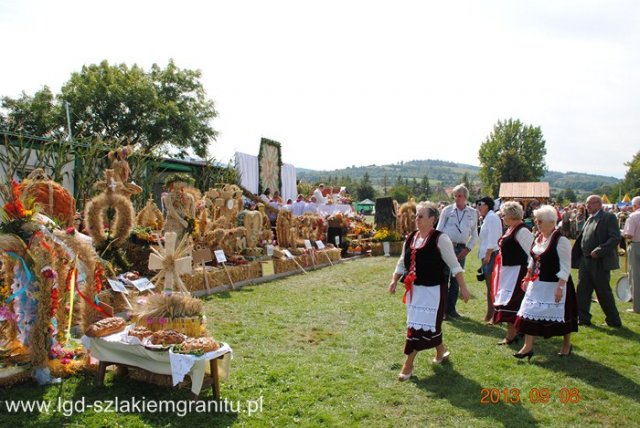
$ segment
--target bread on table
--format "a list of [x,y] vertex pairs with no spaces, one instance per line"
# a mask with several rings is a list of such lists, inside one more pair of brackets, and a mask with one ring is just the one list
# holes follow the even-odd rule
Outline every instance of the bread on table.
[[89,337],[104,337],[112,334],[117,333],[125,329],[126,325],[126,321],[124,319],[117,317],[110,317],[98,321],[90,325],[85,332],[85,335]]
[[153,331],[150,330],[146,327],[142,326],[138,326],[136,327],[131,329],[128,333],[129,336],[138,338],[141,341],[145,338],[152,335]]
[[217,350],[221,347],[213,338],[209,337],[201,337],[199,338],[189,338],[184,341],[181,346],[181,353],[188,353],[200,351],[205,353]]
[[161,330],[155,332],[151,335],[150,342],[155,345],[160,345],[165,346],[179,344],[185,340],[186,336],[174,330]]

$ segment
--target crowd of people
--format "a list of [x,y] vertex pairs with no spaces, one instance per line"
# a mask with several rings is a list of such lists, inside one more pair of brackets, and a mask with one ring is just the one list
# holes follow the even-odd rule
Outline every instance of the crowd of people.
[[[513,345],[524,339],[522,347],[512,355],[518,359],[533,358],[535,337],[563,337],[558,356],[567,358],[572,352],[571,334],[578,332],[578,326],[589,326],[593,323],[590,309],[594,291],[605,316],[605,325],[614,328],[623,327],[610,285],[611,271],[620,268],[618,251],[622,232],[631,244],[630,267],[632,284],[640,282],[640,196],[632,200],[632,214],[624,215],[605,209],[601,197],[590,195],[584,204],[571,205],[561,210],[551,205],[540,205],[532,211],[533,228],[529,228],[525,223],[526,208],[516,201],[505,201],[496,213],[495,201],[489,197],[478,199],[474,208],[468,203],[469,191],[464,185],[453,188],[454,203],[440,207],[430,202],[420,202],[417,207],[415,231],[408,236],[388,287],[390,293],[395,293],[399,282],[404,282],[405,292],[403,298],[407,313],[407,327],[404,351],[407,358],[397,378],[401,381],[411,378],[418,351],[435,348],[434,364],[444,363],[451,355],[444,345],[442,321],[460,318],[455,306],[460,294],[465,304],[469,297],[463,273],[466,257],[478,242],[481,267],[477,273],[477,279],[486,285],[487,309],[484,320],[488,324],[507,324],[505,336],[497,345]],[[578,269],[578,281],[575,287],[571,273],[572,268]]]
[[[300,216],[306,213],[319,214],[318,208],[322,205],[341,204],[351,204],[351,200],[344,186],[338,193],[326,193],[324,184],[319,184],[319,186],[307,197],[299,193],[295,201],[290,198],[284,201],[278,190],[272,192],[270,188],[266,188],[259,196],[261,203],[272,208],[267,213],[271,221],[274,222],[278,211],[282,209],[291,211],[293,215]],[[254,204],[249,201],[249,209],[255,208]]]

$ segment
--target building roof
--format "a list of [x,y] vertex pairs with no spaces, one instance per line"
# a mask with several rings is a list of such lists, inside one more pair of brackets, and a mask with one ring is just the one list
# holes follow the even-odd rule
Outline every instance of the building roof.
[[500,198],[550,198],[550,190],[548,182],[512,182],[510,183],[501,183],[499,193]]
[[364,200],[359,202],[358,204],[363,205],[375,205],[375,203],[369,199],[364,199]]

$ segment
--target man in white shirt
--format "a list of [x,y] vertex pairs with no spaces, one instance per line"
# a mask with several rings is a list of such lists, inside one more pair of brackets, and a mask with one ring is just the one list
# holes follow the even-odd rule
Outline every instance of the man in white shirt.
[[292,214],[296,216],[300,216],[304,214],[305,208],[306,203],[304,199],[303,195],[299,194],[296,201],[292,204]]
[[320,204],[326,204],[327,200],[323,193],[324,188],[324,184],[320,183],[318,187],[314,190],[313,195],[315,198],[317,203]]
[[632,213],[625,222],[623,234],[626,239],[630,241],[627,247],[628,266],[629,270],[629,280],[633,288],[633,312],[640,313],[640,196],[637,196],[632,199]]
[[481,227],[479,236],[480,244],[478,252],[478,256],[481,260],[482,266],[482,271],[484,275],[487,291],[487,311],[485,317],[485,322],[489,322],[492,320],[494,311],[493,300],[491,296],[491,277],[499,247],[498,242],[502,234],[503,229],[501,220],[493,210],[494,206],[494,200],[489,197],[484,197],[476,202],[478,211],[483,218],[483,222]]
[[304,213],[309,212],[315,214],[319,213],[318,212],[318,204],[317,204],[315,196],[310,197],[310,202],[309,202],[305,204]]
[[[478,220],[478,215],[475,209],[466,205],[469,194],[468,189],[463,185],[458,185],[453,190],[454,203],[445,207],[442,211],[436,229],[448,235],[453,244],[455,253],[461,266],[464,267],[466,257],[474,246],[478,238],[478,232],[477,228]],[[456,318],[460,317],[456,310],[456,305],[459,293],[459,286],[454,276],[449,275],[450,278],[445,308],[445,313],[446,319]]]

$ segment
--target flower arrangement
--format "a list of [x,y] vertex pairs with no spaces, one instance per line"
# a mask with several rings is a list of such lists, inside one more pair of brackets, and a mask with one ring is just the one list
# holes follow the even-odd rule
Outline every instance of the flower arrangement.
[[392,241],[390,242],[397,241],[401,241],[402,238],[398,232],[386,228],[382,228],[377,230],[373,236],[373,241],[379,242]]
[[351,233],[355,235],[360,236],[364,238],[371,238],[374,234],[373,227],[367,223],[363,220],[356,218],[352,224]]

